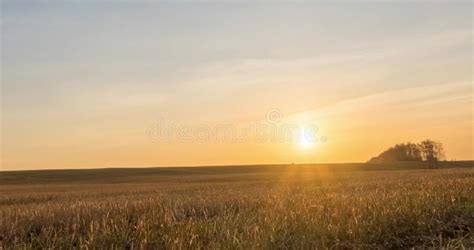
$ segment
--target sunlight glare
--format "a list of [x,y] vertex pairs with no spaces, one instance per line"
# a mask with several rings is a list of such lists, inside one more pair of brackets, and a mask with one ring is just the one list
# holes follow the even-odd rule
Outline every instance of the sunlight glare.
[[314,147],[315,145],[314,134],[313,136],[309,136],[308,132],[303,128],[300,129],[300,134],[298,142],[299,147],[302,149],[309,149]]

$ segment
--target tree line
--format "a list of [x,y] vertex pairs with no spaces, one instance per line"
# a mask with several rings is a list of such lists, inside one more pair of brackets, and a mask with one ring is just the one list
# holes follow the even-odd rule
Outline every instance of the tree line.
[[370,159],[368,162],[371,163],[399,162],[400,161],[417,161],[421,162],[423,161],[427,162],[432,166],[438,162],[445,159],[445,154],[442,143],[440,142],[427,139],[419,143],[410,143],[412,142],[398,144],[386,150],[379,155]]

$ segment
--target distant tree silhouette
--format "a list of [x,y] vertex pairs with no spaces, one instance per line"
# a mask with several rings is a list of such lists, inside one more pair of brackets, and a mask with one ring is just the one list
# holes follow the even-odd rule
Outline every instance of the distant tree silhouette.
[[422,161],[422,153],[419,148],[417,144],[411,143],[409,142],[405,144],[397,144],[394,146],[383,152],[379,155],[370,159],[369,162],[374,163],[390,162],[405,161]]
[[422,153],[418,145],[413,143],[407,143],[406,146],[406,152],[408,156],[408,159],[412,161],[421,161],[422,159]]
[[438,161],[442,160],[445,156],[442,144],[439,142],[427,139],[417,144],[412,143],[408,142],[408,143],[397,144],[383,152],[379,155],[370,159],[368,162],[371,163],[384,163],[388,162],[411,161],[426,161],[430,166],[435,167]]
[[423,160],[424,160],[429,163],[430,166],[434,167],[436,166],[438,161],[442,160],[445,158],[445,154],[442,143],[435,141],[433,141],[428,139],[419,143],[419,147],[422,154]]

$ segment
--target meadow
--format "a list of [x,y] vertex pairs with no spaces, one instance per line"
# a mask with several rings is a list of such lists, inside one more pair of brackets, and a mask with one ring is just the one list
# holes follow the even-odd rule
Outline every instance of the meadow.
[[359,164],[297,165],[242,166],[129,169],[64,170],[0,172],[0,249],[21,248],[66,248],[189,249],[274,249],[306,249],[323,248],[349,249],[388,248],[474,248],[474,162],[469,162],[441,163],[438,169],[428,169],[422,164],[373,165]]

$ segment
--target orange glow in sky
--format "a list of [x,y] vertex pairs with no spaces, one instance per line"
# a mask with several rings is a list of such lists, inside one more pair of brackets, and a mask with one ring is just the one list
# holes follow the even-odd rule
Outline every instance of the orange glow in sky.
[[[97,3],[93,1],[64,3],[44,2],[29,5],[13,2],[2,4],[2,93],[2,160],[0,170],[63,168],[177,166],[278,163],[345,162],[364,162],[393,144],[410,141],[417,142],[428,138],[441,141],[446,148],[448,159],[464,160],[473,159],[472,15],[469,3],[328,3],[259,3],[224,3],[217,5],[202,3]],[[315,140],[302,137],[287,138],[305,129],[312,126]],[[216,138],[224,135],[231,138]]]

